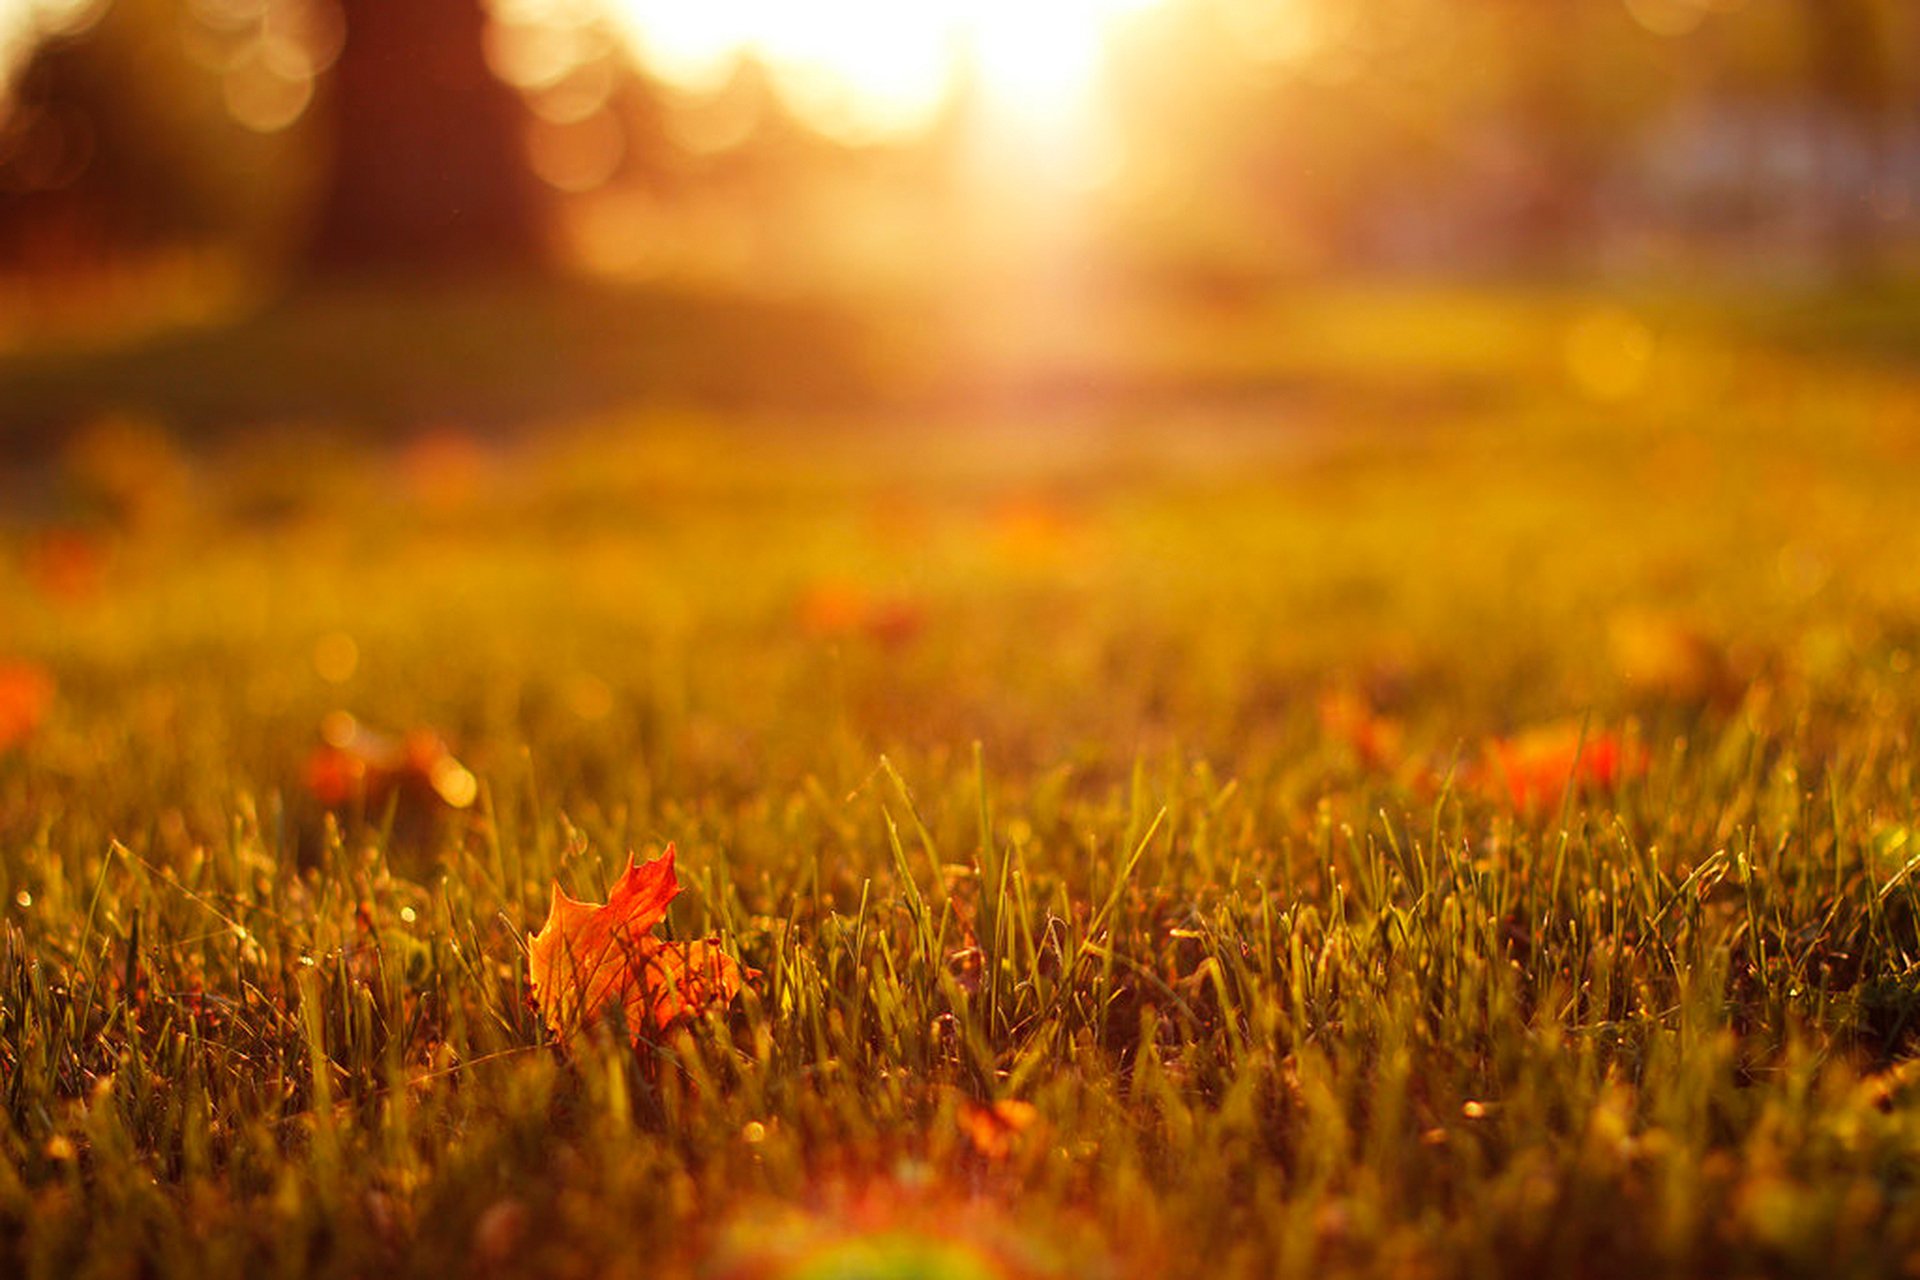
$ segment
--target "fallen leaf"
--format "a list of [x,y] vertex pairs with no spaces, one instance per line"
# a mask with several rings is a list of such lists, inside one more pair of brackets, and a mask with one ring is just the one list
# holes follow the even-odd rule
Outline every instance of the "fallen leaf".
[[51,676],[40,665],[24,662],[0,662],[0,750],[5,750],[25,740],[37,730],[53,700],[55,687]]
[[843,640],[862,635],[883,648],[897,649],[914,641],[926,627],[926,609],[914,599],[899,595],[876,595],[858,583],[842,579],[824,579],[809,586],[799,599],[795,610],[801,631],[818,640]]
[[1317,711],[1322,730],[1328,737],[1345,744],[1363,767],[1370,769],[1391,768],[1399,761],[1405,736],[1404,727],[1399,721],[1379,714],[1367,699],[1351,690],[1337,689],[1325,692],[1318,702]]
[[966,1098],[958,1113],[958,1121],[962,1131],[977,1153],[990,1160],[1004,1159],[1010,1154],[1024,1133],[1034,1124],[1038,1113],[1032,1104],[1020,1100],[1006,1099],[987,1104]]
[[1578,722],[1564,721],[1527,730],[1513,737],[1494,741],[1488,748],[1486,765],[1476,774],[1482,790],[1495,795],[1503,793],[1517,811],[1542,812],[1559,805],[1569,785],[1610,791],[1626,779],[1644,775],[1649,765],[1649,754],[1637,739],[1609,730],[1584,735]]
[[636,1041],[649,1031],[660,1031],[711,1006],[726,1004],[740,991],[743,969],[720,949],[717,939],[681,943],[652,936],[680,888],[674,868],[675,848],[670,844],[660,859],[641,864],[631,855],[626,869],[613,885],[606,904],[581,902],[568,896],[556,882],[548,919],[529,944],[529,976],[535,1003],[553,1032],[565,1036],[619,1006]]

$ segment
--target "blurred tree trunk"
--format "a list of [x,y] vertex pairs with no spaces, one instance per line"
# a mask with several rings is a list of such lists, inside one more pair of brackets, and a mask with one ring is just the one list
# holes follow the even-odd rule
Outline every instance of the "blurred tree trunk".
[[1529,166],[1519,177],[1517,219],[1510,248],[1530,267],[1555,271],[1588,265],[1595,246],[1597,194],[1604,172],[1582,74],[1583,60],[1591,55],[1581,20],[1587,9],[1579,0],[1522,0],[1507,9],[1508,51],[1513,79],[1512,105],[1528,156]]
[[1881,15],[1871,0],[1800,0],[1808,37],[1808,73],[1815,109],[1820,112],[1823,164],[1821,199],[1829,249],[1836,270],[1853,277],[1869,276],[1880,266],[1883,246],[1875,193],[1886,172],[1889,117],[1892,107],[1892,78]]
[[524,154],[520,102],[488,69],[482,45],[485,19],[478,0],[340,0],[347,26],[344,46],[325,87],[325,108],[331,112],[332,158],[308,252],[309,265],[321,271],[439,273],[537,270],[547,262],[543,209]]

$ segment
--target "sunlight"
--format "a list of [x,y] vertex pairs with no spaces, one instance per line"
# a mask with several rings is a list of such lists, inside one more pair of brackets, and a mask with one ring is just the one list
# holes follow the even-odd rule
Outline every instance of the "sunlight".
[[98,17],[104,6],[99,0],[0,0],[0,91],[4,90],[7,78],[38,40],[81,28]]
[[764,60],[793,106],[810,124],[844,140],[863,141],[910,136],[929,126],[962,79],[972,80],[988,110],[1011,121],[1044,128],[1084,111],[1098,83],[1108,33],[1118,20],[1159,0],[1051,0],[1043,5],[1014,0],[927,0],[911,5],[882,0],[828,0],[800,7],[775,0],[730,0],[698,6],[664,0],[608,0],[649,64],[666,79],[689,89],[717,88],[742,55]]

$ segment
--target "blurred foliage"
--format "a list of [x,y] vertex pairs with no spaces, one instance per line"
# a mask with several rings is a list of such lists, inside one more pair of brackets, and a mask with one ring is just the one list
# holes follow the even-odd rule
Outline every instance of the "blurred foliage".
[[290,223],[309,196],[314,166],[301,131],[288,138],[269,138],[238,122],[219,78],[209,75],[188,38],[199,31],[183,0],[113,0],[98,19],[75,34],[54,37],[31,58],[17,77],[0,123],[0,267],[77,272],[101,260],[170,244],[218,242],[260,259],[284,250]]
[[[486,38],[488,61],[526,100],[523,151],[568,262],[596,273],[767,288],[866,289],[1053,273],[1137,279],[1190,290],[1232,290],[1325,267],[1436,270],[1659,270],[1700,263],[1783,272],[1895,270],[1909,259],[1920,214],[1920,15],[1897,0],[1498,0],[1465,6],[1434,0],[1164,0],[1114,26],[1091,134],[1078,155],[1020,160],[1021,130],[993,124],[980,81],[961,75],[946,107],[920,133],[871,137],[841,129],[793,92],[791,70],[743,52],[730,73],[693,86],[636,63],[612,11],[578,3],[496,4]],[[49,42],[22,72],[0,174],[73,190],[8,201],[0,217],[42,230],[16,246],[87,234],[93,241],[216,240],[265,265],[309,224],[328,157],[434,130],[356,124],[347,145],[328,104],[338,88],[342,11],[323,0],[241,5],[213,0],[119,0],[99,25]],[[100,171],[82,181],[48,162],[71,126]],[[419,115],[477,118],[429,92],[404,110]]]

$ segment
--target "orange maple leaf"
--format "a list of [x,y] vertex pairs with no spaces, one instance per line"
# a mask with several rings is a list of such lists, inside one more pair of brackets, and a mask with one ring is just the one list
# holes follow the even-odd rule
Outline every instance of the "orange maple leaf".
[[662,1030],[713,1005],[724,1005],[739,993],[744,975],[740,965],[720,949],[717,939],[681,943],[651,936],[681,889],[674,870],[675,848],[670,844],[660,859],[641,864],[631,854],[625,872],[614,882],[605,905],[573,900],[555,883],[549,917],[530,943],[529,974],[535,1003],[554,1032],[567,1035],[619,1006],[636,1041],[646,1032]]

